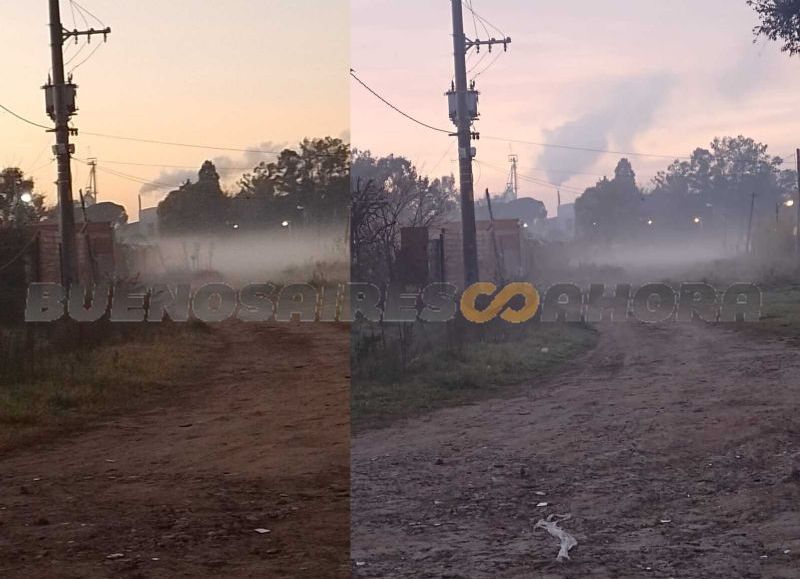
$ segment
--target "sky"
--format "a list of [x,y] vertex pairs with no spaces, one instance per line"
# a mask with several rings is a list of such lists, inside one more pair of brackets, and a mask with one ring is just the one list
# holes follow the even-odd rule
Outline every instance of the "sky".
[[[569,202],[604,175],[611,175],[621,155],[569,151],[511,142],[515,139],[658,156],[629,156],[643,186],[674,157],[685,156],[719,136],[747,135],[769,145],[769,152],[792,160],[800,141],[800,60],[781,53],[778,46],[761,40],[754,44],[752,30],[758,20],[744,0],[570,0],[472,0],[472,8],[487,22],[488,36],[479,19],[475,24],[465,1],[464,20],[467,37],[510,36],[513,44],[485,72],[495,53],[473,68],[481,101],[475,166],[476,190],[504,191],[512,152],[519,157],[520,195],[539,198],[553,215],[560,187],[563,202]],[[449,0],[352,0],[351,65],[361,79],[401,109],[424,122],[450,130],[445,95],[453,75],[451,8]],[[421,172],[435,177],[457,172],[454,138],[419,126],[398,115],[360,87],[353,84],[351,130],[353,146],[380,154],[402,154],[416,163]],[[472,68],[480,57],[472,53],[467,67]]]
[[[72,124],[86,132],[239,149],[271,150],[296,144],[305,137],[347,136],[350,120],[349,50],[350,9],[348,0],[228,0],[221,2],[142,0],[79,0],[89,27],[101,27],[92,15],[113,29],[108,41],[74,71],[80,109]],[[154,206],[170,189],[143,186],[141,181],[155,181],[160,185],[180,184],[208,158],[230,171],[219,170],[232,190],[243,169],[253,167],[268,155],[175,147],[79,135],[75,140],[77,158],[97,157],[99,200],[123,203],[133,221],[137,215],[137,195],[144,190],[143,206]],[[44,111],[43,90],[50,66],[48,0],[0,0],[0,67],[4,72],[0,90],[0,103],[34,122],[51,125]],[[55,204],[55,164],[51,162],[52,135],[0,112],[0,167],[18,166],[35,178],[37,189]],[[61,0],[62,21],[67,28],[87,28],[80,10],[74,10],[69,0]],[[66,60],[82,49],[67,70],[80,63],[96,46],[97,37],[89,47],[66,45]],[[88,183],[88,168],[76,160],[73,164],[75,194]],[[122,178],[119,172],[137,179]]]

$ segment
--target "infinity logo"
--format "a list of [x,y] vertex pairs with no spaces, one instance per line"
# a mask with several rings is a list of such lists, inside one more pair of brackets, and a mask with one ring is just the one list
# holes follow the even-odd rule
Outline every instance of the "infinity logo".
[[[494,283],[486,282],[473,284],[463,292],[460,303],[462,315],[469,321],[479,324],[486,323],[498,317],[510,323],[519,324],[529,321],[535,316],[540,304],[540,297],[538,292],[532,284],[519,282],[511,283],[504,287],[492,300],[486,309],[480,310],[475,306],[479,296],[494,296],[498,289]],[[517,310],[507,306],[516,295],[525,297],[525,302],[521,309]]]

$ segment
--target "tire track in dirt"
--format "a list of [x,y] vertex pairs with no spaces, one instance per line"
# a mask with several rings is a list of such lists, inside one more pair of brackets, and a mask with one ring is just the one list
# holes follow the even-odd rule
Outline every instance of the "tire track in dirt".
[[[168,406],[117,419],[59,441],[24,450],[0,460],[0,576],[7,578],[210,578],[301,577],[340,578],[349,576],[349,328],[325,324],[288,325],[235,324],[216,325],[213,332],[229,345],[208,375],[197,384],[178,385]],[[255,528],[268,528],[270,533],[258,534]]]
[[[797,351],[778,341],[762,341],[732,331],[695,324],[660,326],[602,325],[599,347],[562,376],[548,383],[530,386],[527,396],[450,409],[356,437],[353,442],[352,488],[353,496],[353,568],[357,577],[372,578],[652,578],[800,578],[800,358]],[[566,565],[554,563],[558,542],[543,531],[533,531],[534,522],[552,513],[573,515],[563,526],[580,541]]]

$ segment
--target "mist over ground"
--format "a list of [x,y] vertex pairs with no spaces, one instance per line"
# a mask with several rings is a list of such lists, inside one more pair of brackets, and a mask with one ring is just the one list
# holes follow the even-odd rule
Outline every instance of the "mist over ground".
[[293,232],[289,227],[275,230],[218,235],[164,237],[146,250],[149,254],[145,264],[135,270],[143,280],[173,283],[223,281],[237,287],[256,282],[286,283],[327,282],[346,281],[349,277],[350,260],[344,227],[322,227]]

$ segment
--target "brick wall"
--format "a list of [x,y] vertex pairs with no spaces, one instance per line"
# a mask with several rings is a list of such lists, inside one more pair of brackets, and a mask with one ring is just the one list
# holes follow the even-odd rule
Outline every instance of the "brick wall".
[[[96,276],[96,282],[114,278],[116,261],[113,230],[109,222],[94,222],[87,224],[77,224],[77,237],[79,278],[83,284],[90,284]],[[60,250],[60,237],[58,223],[46,223],[34,226],[33,230],[38,233],[36,248],[35,281],[46,283],[61,283]]]

